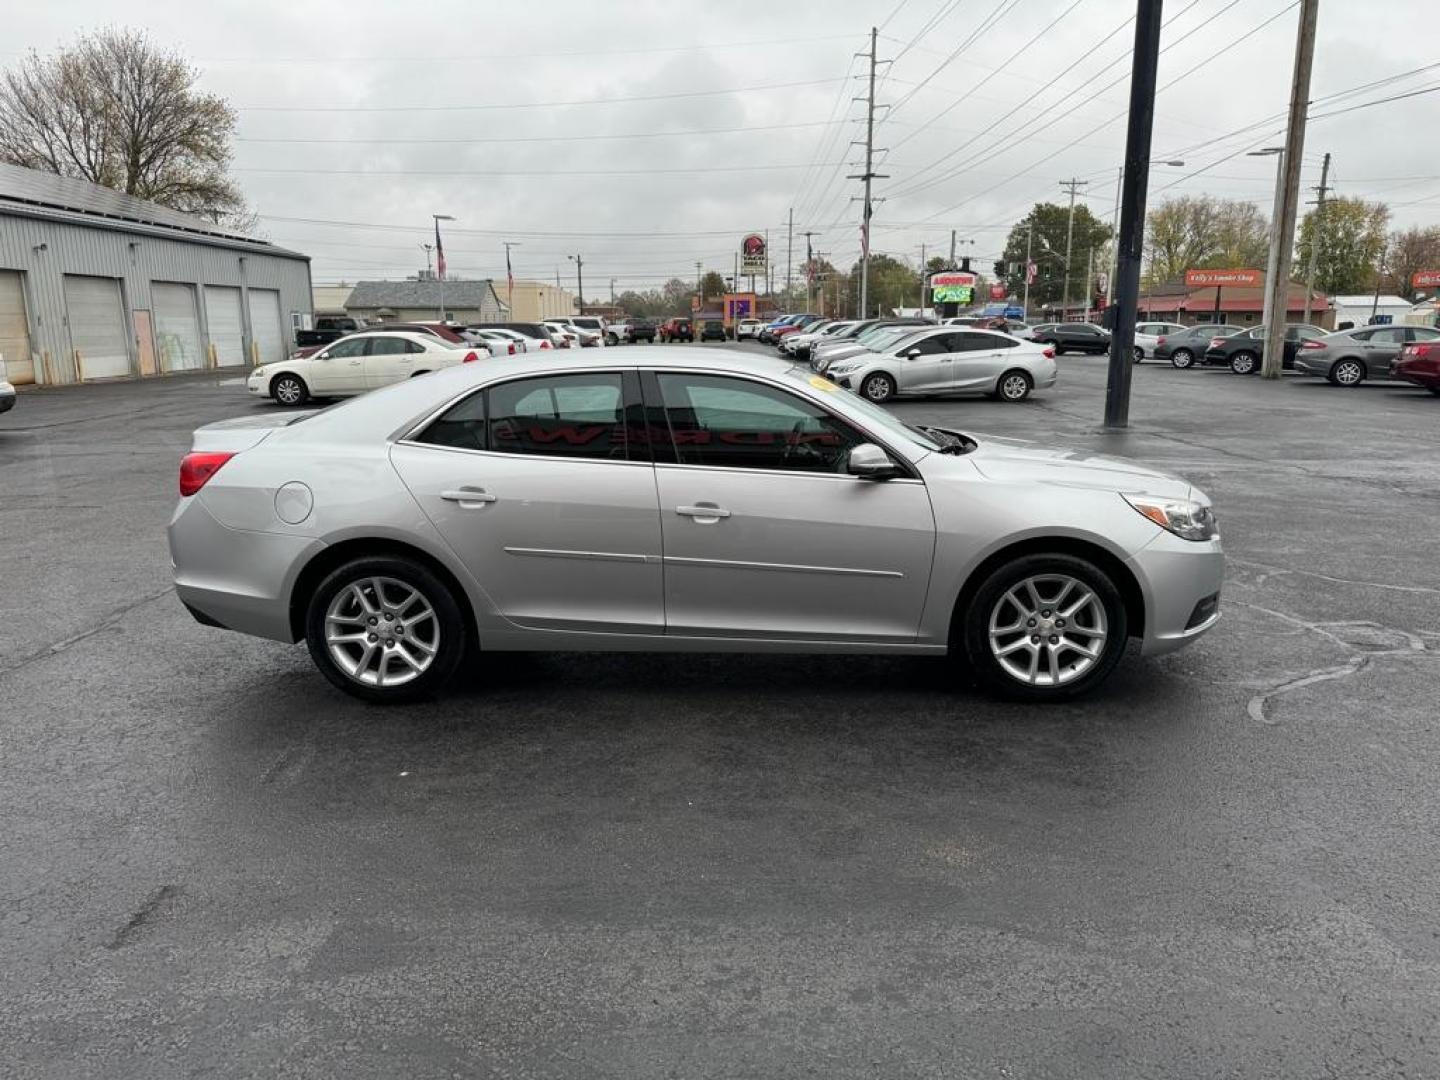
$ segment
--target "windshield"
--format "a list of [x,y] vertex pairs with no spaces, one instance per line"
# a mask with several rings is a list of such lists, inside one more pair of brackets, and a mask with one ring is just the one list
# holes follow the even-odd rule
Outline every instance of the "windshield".
[[[878,432],[905,439],[929,451],[936,452],[943,450],[944,442],[916,427],[904,423],[888,410],[854,394],[846,394],[843,399],[847,410],[863,416],[869,425]],[[812,377],[806,369],[795,369],[803,372],[807,380]]]

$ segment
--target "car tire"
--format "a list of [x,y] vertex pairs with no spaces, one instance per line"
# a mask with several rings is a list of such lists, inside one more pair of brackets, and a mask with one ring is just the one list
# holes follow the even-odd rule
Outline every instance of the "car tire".
[[1144,352],[1142,348],[1138,346],[1133,348],[1133,359],[1135,364],[1140,364],[1144,359]]
[[289,373],[283,373],[272,379],[270,386],[270,397],[282,406],[297,407],[306,403],[310,397],[308,386],[300,376]]
[[617,336],[613,334],[607,335],[605,340],[607,345],[613,347],[619,345],[619,340]]
[[[1061,701],[1082,695],[1104,681],[1118,663],[1126,647],[1128,624],[1124,602],[1111,578],[1092,562],[1069,554],[1025,554],[988,573],[970,600],[959,628],[966,660],[977,682],[987,691],[1001,697],[1034,702]],[[1045,602],[1059,599],[1061,606],[1045,606]],[[1075,596],[1084,606],[1072,608]],[[1034,594],[1025,586],[1035,585]]]
[[1033,380],[1028,373],[1017,369],[1013,369],[1004,373],[997,382],[995,395],[999,400],[1015,403],[1023,401],[1028,397],[1033,387]]
[[355,558],[326,575],[307,601],[304,636],[312,659],[323,675],[340,690],[371,703],[396,703],[426,698],[438,692],[453,676],[467,650],[466,622],[452,590],[430,569],[414,559],[396,556]]
[[429,373],[429,370],[418,370],[414,372],[408,377],[413,378]]
[[1255,374],[1259,368],[1259,357],[1254,353],[1247,351],[1240,351],[1230,356],[1229,365],[1231,372],[1238,375],[1246,375]]
[[1184,370],[1191,368],[1194,364],[1194,354],[1188,349],[1181,348],[1173,351],[1170,358],[1170,363],[1175,369]]
[[1333,364],[1327,376],[1328,381],[1334,386],[1353,387],[1362,382],[1365,376],[1365,368],[1362,362],[1352,359],[1343,359]]
[[865,377],[861,385],[861,394],[868,400],[874,403],[882,403],[893,399],[897,391],[897,385],[895,379],[891,376],[882,372],[878,372]]

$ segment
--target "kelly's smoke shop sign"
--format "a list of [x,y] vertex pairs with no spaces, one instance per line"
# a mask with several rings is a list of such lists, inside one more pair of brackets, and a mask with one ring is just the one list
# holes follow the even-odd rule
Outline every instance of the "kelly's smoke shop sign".
[[966,305],[974,303],[974,292],[978,279],[978,274],[966,271],[938,271],[931,275],[929,281],[932,297],[932,302],[937,304],[952,303]]
[[1261,284],[1262,275],[1259,270],[1251,269],[1187,269],[1185,273],[1185,285],[1190,288],[1213,287],[1253,287]]

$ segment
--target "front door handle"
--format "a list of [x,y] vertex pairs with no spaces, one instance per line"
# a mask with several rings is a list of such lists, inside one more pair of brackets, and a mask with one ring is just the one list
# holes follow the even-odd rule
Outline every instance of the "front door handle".
[[679,506],[674,510],[678,515],[690,517],[699,523],[713,523],[730,516],[730,511],[714,505],[698,504],[700,505]]
[[440,496],[443,500],[454,502],[464,509],[474,509],[497,501],[497,496],[487,493],[481,488],[463,487],[459,489],[443,491]]

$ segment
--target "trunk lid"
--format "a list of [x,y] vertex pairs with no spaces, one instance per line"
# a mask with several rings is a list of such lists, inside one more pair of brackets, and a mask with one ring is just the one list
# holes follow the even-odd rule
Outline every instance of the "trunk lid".
[[239,417],[204,425],[193,432],[192,450],[198,452],[224,451],[238,453],[256,446],[274,432],[315,415],[321,410],[313,409],[300,412],[268,413]]

